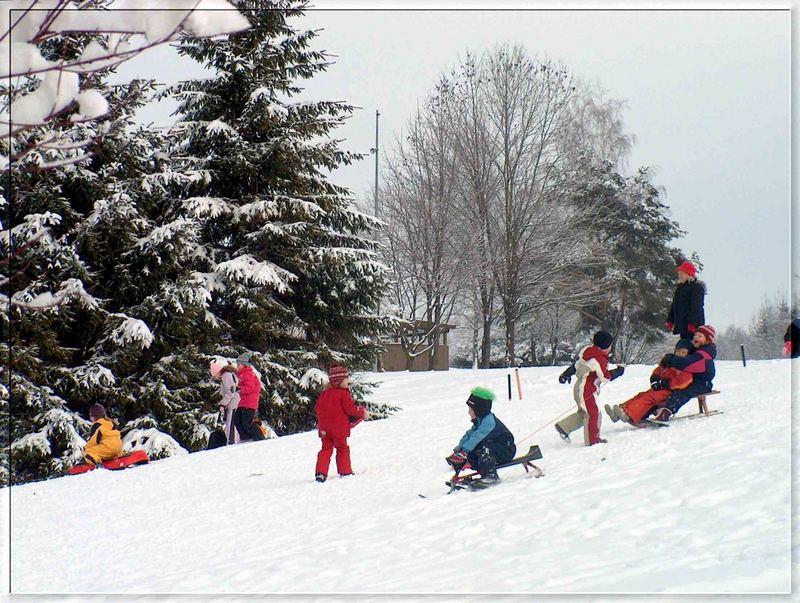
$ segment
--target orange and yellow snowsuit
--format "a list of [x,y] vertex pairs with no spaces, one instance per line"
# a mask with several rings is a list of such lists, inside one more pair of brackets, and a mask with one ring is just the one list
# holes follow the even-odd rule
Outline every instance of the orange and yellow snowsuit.
[[651,382],[657,379],[662,379],[669,382],[669,388],[661,390],[651,389],[640,393],[621,405],[633,423],[638,423],[646,417],[651,408],[660,404],[675,390],[686,389],[692,382],[692,374],[678,369],[656,367],[651,376]]
[[84,448],[84,458],[87,463],[93,464],[97,464],[103,461],[115,459],[121,455],[123,449],[119,431],[115,428],[111,420],[107,418],[101,418],[96,420],[93,424],[90,432],[90,436]]

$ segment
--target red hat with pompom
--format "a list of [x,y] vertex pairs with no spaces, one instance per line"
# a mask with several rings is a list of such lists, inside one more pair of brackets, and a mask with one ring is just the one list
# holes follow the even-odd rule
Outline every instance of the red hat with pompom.
[[716,331],[713,326],[709,325],[703,325],[696,329],[696,333],[702,333],[705,337],[708,343],[713,343],[716,336]]
[[349,378],[349,373],[347,368],[342,366],[335,365],[331,365],[328,374],[330,384],[335,387],[345,380]]

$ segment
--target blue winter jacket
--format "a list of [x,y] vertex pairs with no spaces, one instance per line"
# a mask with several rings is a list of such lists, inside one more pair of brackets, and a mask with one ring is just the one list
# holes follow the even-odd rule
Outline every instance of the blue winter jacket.
[[482,417],[477,418],[473,420],[473,426],[465,432],[458,444],[454,449],[455,452],[462,451],[469,453],[485,440],[490,441],[513,442],[513,436],[510,431],[493,413],[490,412]]

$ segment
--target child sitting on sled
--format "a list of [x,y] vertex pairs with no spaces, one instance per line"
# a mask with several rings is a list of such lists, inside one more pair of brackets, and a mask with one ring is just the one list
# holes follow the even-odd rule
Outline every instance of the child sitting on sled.
[[120,433],[115,427],[114,423],[107,416],[104,406],[96,402],[90,409],[89,413],[92,424],[89,438],[84,448],[84,459],[86,463],[96,466],[105,461],[115,459],[121,455],[123,450]]
[[[620,405],[604,405],[606,412],[613,422],[622,421],[635,425],[639,423],[655,410],[673,391],[687,388],[692,382],[692,374],[660,364],[653,371],[650,378],[651,389],[642,392]],[[676,345],[674,354],[680,357],[686,357],[693,349],[692,341],[688,339],[680,339]]]
[[484,488],[500,482],[496,467],[513,459],[516,452],[516,447],[513,436],[506,426],[491,412],[492,402],[495,397],[494,393],[486,388],[478,387],[472,389],[466,402],[469,416],[472,422],[472,427],[466,431],[450,456],[446,460],[457,473],[468,463],[482,476],[474,483],[475,487]]

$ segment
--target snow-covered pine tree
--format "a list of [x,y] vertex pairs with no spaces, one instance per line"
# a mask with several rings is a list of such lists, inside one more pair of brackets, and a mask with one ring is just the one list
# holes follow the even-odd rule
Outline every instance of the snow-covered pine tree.
[[[603,327],[615,334],[615,361],[620,362],[648,362],[654,359],[653,347],[663,340],[666,333],[664,325],[675,284],[675,269],[682,255],[681,251],[669,244],[683,234],[677,223],[669,218],[667,206],[662,202],[660,190],[652,183],[648,168],[641,168],[632,176],[625,178],[615,171],[613,165],[606,163],[594,169],[584,188],[578,194],[577,203],[590,203],[600,214],[592,233],[602,244],[609,256],[607,265],[593,271],[592,278],[603,279],[607,286],[607,293],[602,301],[587,308],[589,315],[599,319]],[[590,328],[599,326],[595,321]]]
[[[133,128],[131,114],[148,96],[150,85],[137,83],[108,95],[113,110],[98,123],[85,126],[89,137],[95,127],[107,130],[101,145],[93,147],[91,161],[50,170],[20,169],[10,174],[11,203],[5,207],[13,253],[8,264],[12,294],[17,302],[3,318],[2,352],[11,367],[11,481],[20,482],[56,474],[80,459],[84,438],[88,431],[87,410],[94,402],[103,403],[125,432],[135,428],[156,428],[171,433],[189,448],[205,444],[202,402],[210,399],[214,388],[200,367],[189,373],[174,369],[184,364],[195,367],[207,362],[196,350],[209,334],[202,321],[207,298],[193,275],[192,224],[171,228],[169,200],[194,175],[170,172],[162,165],[164,141],[157,132]],[[180,448],[173,439],[164,434],[145,447],[156,458]],[[49,304],[50,292],[69,288],[80,293],[59,304]],[[14,240],[31,240],[30,230],[46,232],[37,245],[15,248]]]
[[175,134],[184,167],[207,175],[190,186],[183,200],[183,218],[202,221],[196,252],[204,268],[198,271],[210,299],[208,311],[222,336],[204,352],[231,356],[246,350],[253,352],[254,365],[272,383],[262,397],[261,415],[284,433],[313,425],[313,399],[319,387],[317,372],[333,361],[354,368],[368,367],[377,349],[377,336],[392,326],[392,319],[375,313],[387,279],[387,268],[378,260],[376,243],[370,237],[380,223],[353,208],[350,192],[330,182],[326,173],[359,157],[339,149],[339,142],[330,135],[353,111],[352,105],[337,101],[297,102],[302,80],[310,78],[330,65],[325,52],[309,49],[316,32],[296,30],[288,21],[300,18],[307,3],[290,0],[271,2],[244,0],[234,3],[251,24],[251,29],[220,40],[194,40],[183,42],[178,51],[206,65],[214,77],[183,82],[169,92],[180,100]]

